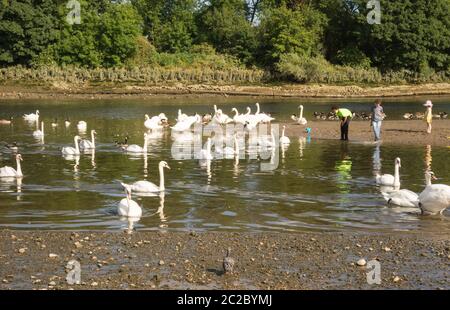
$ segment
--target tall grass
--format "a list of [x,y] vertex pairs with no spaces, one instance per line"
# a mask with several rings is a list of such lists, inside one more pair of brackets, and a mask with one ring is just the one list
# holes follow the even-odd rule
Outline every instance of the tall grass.
[[387,72],[383,74],[375,68],[352,67],[346,66],[332,65],[322,57],[314,57],[316,58],[305,57],[295,54],[286,54],[281,57],[280,61],[277,65],[277,78],[300,83],[317,83],[338,84],[353,83],[376,84],[398,84],[415,83],[438,82],[446,82],[450,81],[450,72],[442,72],[438,73],[430,71],[424,74],[415,73],[407,70]]
[[54,66],[33,68],[15,67],[0,68],[0,83],[10,82],[25,83],[35,83],[48,84],[54,82],[63,82],[76,84],[103,83],[131,83],[155,85],[155,84],[178,83],[203,83],[226,84],[255,83],[259,83],[263,81],[264,75],[264,71],[255,69],[233,68],[220,69],[200,68],[175,68],[153,67],[115,68],[101,68],[91,69],[72,67],[60,67]]

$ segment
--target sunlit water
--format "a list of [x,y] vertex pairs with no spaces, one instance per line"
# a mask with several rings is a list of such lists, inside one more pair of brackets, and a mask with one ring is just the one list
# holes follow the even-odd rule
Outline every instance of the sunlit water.
[[[151,140],[148,157],[126,155],[115,146],[113,141],[129,134],[131,144],[143,145],[143,114],[155,115],[164,111],[172,123],[179,107],[187,114],[212,112],[212,103],[218,103],[227,114],[235,105],[242,113],[247,105],[254,108],[254,99],[163,99],[154,101],[125,100],[60,102],[52,101],[0,101],[0,119],[15,116],[14,126],[0,125],[0,141],[17,142],[22,150],[24,177],[21,184],[0,180],[0,227],[13,229],[120,230],[129,225],[116,215],[116,206],[125,195],[118,181],[127,183],[147,179],[159,185],[158,164],[161,159],[167,161],[172,169],[166,171],[166,194],[152,197],[132,197],[143,207],[144,215],[135,226],[137,230],[282,231],[428,231],[447,234],[450,228],[449,211],[444,212],[444,216],[422,217],[416,209],[388,208],[374,182],[374,175],[377,171],[393,174],[394,157],[402,157],[401,179],[403,187],[419,193],[424,187],[424,170],[429,166],[444,184],[450,184],[450,148],[440,147],[382,145],[378,147],[370,143],[356,143],[342,144],[336,141],[291,137],[292,144],[280,155],[279,167],[273,171],[261,171],[259,159],[241,159],[238,164],[232,159],[213,160],[210,169],[201,168],[197,160],[174,160],[171,155],[172,139],[169,129],[160,138]],[[88,130],[95,129],[98,134],[96,154],[81,155],[79,162],[61,156],[62,146],[72,146],[78,120],[87,120]],[[263,111],[270,113],[279,120],[288,120],[291,114],[296,112],[299,100],[260,100]],[[399,119],[404,112],[422,111],[423,98],[404,100],[385,100],[385,109],[391,119]],[[33,112],[39,109],[46,124],[45,144],[38,143],[32,136],[34,125],[29,125],[21,119],[21,114]],[[333,101],[303,101],[307,118],[313,111],[326,112]],[[372,100],[339,102],[355,111],[369,111]],[[15,162],[6,148],[1,147],[0,166],[15,166]],[[450,112],[450,98],[435,98],[435,110]],[[59,127],[54,129],[49,125],[54,118],[58,118]],[[66,130],[63,124],[67,116],[73,124]]]

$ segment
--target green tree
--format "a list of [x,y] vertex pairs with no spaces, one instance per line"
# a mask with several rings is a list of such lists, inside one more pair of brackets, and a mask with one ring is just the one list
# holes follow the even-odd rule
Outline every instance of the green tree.
[[272,66],[279,61],[282,55],[292,53],[304,56],[314,56],[322,53],[322,39],[325,26],[327,22],[326,16],[310,6],[304,5],[297,7],[293,10],[284,5],[283,6],[266,9],[263,14],[259,31],[259,35],[261,44],[259,48],[260,58],[265,66]]
[[197,0],[133,0],[131,1],[142,17],[144,22],[144,34],[157,49],[162,52],[180,52],[189,50],[192,44],[196,34],[196,26],[194,14],[197,3]]
[[254,60],[254,56],[257,46],[256,30],[247,18],[249,11],[246,1],[242,0],[212,0],[201,8],[200,12],[197,17],[199,28],[199,32],[198,41],[212,44],[218,52],[230,54],[238,58],[243,62],[250,65]]
[[53,0],[9,0],[0,2],[0,64],[4,65],[13,64],[30,65],[47,46],[57,41],[59,32],[58,28],[57,7]]

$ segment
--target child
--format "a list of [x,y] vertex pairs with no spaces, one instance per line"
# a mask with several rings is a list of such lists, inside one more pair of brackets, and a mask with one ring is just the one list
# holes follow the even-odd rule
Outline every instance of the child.
[[374,106],[372,108],[372,115],[371,126],[372,126],[375,137],[375,141],[380,141],[381,135],[381,129],[382,121],[384,120],[385,116],[382,105],[380,104],[382,103],[381,99],[377,99],[375,102]]
[[432,109],[433,105],[431,100],[428,100],[424,105],[427,109],[425,113],[425,115],[424,119],[427,124],[427,133],[430,134],[431,134],[432,128],[432,120],[433,116],[432,113]]

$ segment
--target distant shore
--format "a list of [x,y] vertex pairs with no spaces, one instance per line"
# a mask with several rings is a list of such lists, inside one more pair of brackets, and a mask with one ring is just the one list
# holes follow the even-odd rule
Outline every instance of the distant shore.
[[[396,144],[407,145],[424,146],[428,145],[446,147],[450,147],[450,119],[445,120],[433,120],[433,130],[431,134],[427,134],[426,129],[426,123],[422,120],[387,120],[383,122],[382,129],[382,144]],[[340,130],[338,121],[309,121],[307,127],[312,128],[311,139],[328,140],[340,140]],[[351,121],[350,126],[349,135],[350,143],[357,143],[374,144],[374,136],[369,121]],[[291,122],[283,124],[287,126],[286,135],[291,136],[306,136],[305,130],[305,126],[301,126]]]
[[[447,234],[407,233],[403,232],[370,234],[334,233],[217,233],[135,232],[131,235],[117,232],[19,231],[0,230],[0,289],[146,289],[150,290],[181,289],[388,289],[450,289],[448,278],[448,263],[450,258],[449,243]],[[66,264],[75,258],[81,265],[81,284],[69,286],[66,282]],[[362,259],[367,263],[372,260],[380,262],[381,284],[367,284],[367,274],[370,270],[363,264]],[[227,248],[231,248],[231,255],[236,262],[233,274],[223,274],[222,262]]]
[[214,85],[204,84],[186,85],[181,83],[156,86],[125,85],[121,84],[92,86],[82,85],[70,85],[66,83],[53,83],[52,85],[42,86],[0,85],[0,99],[84,99],[143,98],[154,96],[235,96],[297,98],[359,98],[382,97],[393,97],[435,95],[450,95],[450,83],[446,83],[411,85],[377,86],[342,86],[322,84],[303,85],[295,84],[249,86],[237,85]]

